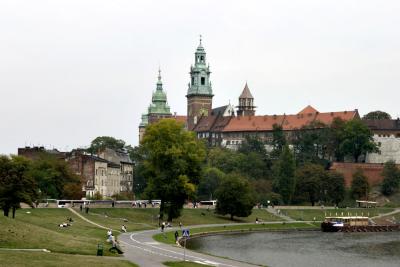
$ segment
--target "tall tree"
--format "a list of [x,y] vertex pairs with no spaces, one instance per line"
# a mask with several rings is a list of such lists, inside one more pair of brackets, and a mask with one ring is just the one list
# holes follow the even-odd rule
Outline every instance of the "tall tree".
[[360,156],[365,155],[368,153],[375,153],[379,152],[379,146],[375,143],[373,139],[373,135],[369,128],[360,120],[353,120],[346,122],[343,132],[342,141],[340,145],[340,148],[343,154],[346,155],[352,156],[355,162],[359,161]]
[[276,159],[279,158],[287,142],[282,126],[277,124],[274,124],[273,126],[272,139],[272,145],[273,149],[271,153],[271,157]]
[[322,198],[325,202],[329,202],[334,204],[337,206],[344,200],[346,191],[345,190],[345,185],[344,176],[341,174],[335,171],[329,171],[326,176],[324,180],[322,181],[321,188]]
[[308,199],[312,206],[314,206],[316,201],[320,200],[320,195],[322,182],[326,179],[327,175],[324,169],[321,165],[307,163],[303,166],[296,170],[296,197],[302,197]]
[[288,145],[285,145],[279,159],[274,163],[273,169],[274,183],[273,187],[275,192],[280,194],[284,203],[288,205],[291,201],[295,188],[295,163],[293,155]]
[[396,192],[400,187],[400,171],[398,167],[396,165],[394,161],[389,161],[384,164],[382,175],[384,179],[381,185],[381,192],[385,195],[389,196]]
[[41,197],[46,198],[53,198],[57,199],[62,198],[67,198],[80,199],[82,195],[81,179],[75,174],[74,174],[65,161],[62,161],[48,154],[42,154],[39,159],[32,162],[32,167],[30,168],[29,175],[34,178],[41,192]]
[[144,160],[144,164],[147,180],[147,185],[146,192],[150,198],[161,200],[160,211],[161,220],[165,212],[168,216],[168,222],[179,216],[185,200],[189,197],[194,195],[195,191],[195,185],[198,184],[201,176],[201,167],[205,157],[205,151],[204,144],[196,139],[194,133],[185,130],[182,123],[178,123],[173,119],[163,119],[147,127],[141,145]]
[[351,188],[351,195],[353,199],[367,199],[370,190],[370,186],[366,177],[363,173],[361,169],[358,169],[353,175],[352,179]]
[[4,216],[9,216],[9,211],[12,210],[12,217],[15,218],[16,209],[20,208],[20,203],[22,202],[32,206],[38,195],[38,190],[35,182],[33,178],[29,176],[30,161],[22,157],[12,156],[11,158],[4,156],[0,156],[0,206],[4,212]]
[[374,111],[370,112],[363,116],[363,119],[366,120],[376,120],[391,119],[391,115],[386,112],[377,110],[378,111]]
[[125,143],[123,140],[117,139],[113,137],[107,136],[101,136],[92,140],[90,147],[86,150],[90,153],[95,154],[102,150],[106,148],[114,149],[115,150],[122,149],[125,147]]
[[225,177],[222,181],[216,192],[217,202],[216,209],[216,213],[223,215],[229,214],[232,221],[234,216],[243,217],[247,217],[250,215],[255,204],[254,197],[254,193],[251,188],[249,182],[245,179],[239,176],[234,174],[230,174]]
[[334,118],[329,128],[327,139],[328,140],[327,145],[327,153],[330,159],[334,161],[343,162],[344,160],[344,156],[340,146],[343,140],[343,134],[346,123],[343,119],[337,117],[335,118]]
[[204,171],[201,179],[199,184],[197,188],[197,195],[200,200],[210,200],[215,199],[215,192],[217,189],[221,181],[224,177],[225,175],[223,172],[216,168],[210,167],[206,167]]

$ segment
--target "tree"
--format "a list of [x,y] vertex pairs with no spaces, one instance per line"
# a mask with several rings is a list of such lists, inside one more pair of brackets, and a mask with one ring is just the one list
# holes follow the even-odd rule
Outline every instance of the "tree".
[[29,173],[30,176],[34,178],[41,192],[41,197],[45,198],[64,199],[80,199],[82,196],[82,188],[80,179],[69,167],[65,161],[62,161],[51,155],[43,154],[37,160],[33,161]]
[[320,200],[320,195],[322,182],[326,179],[327,175],[324,169],[321,165],[308,163],[296,170],[296,198],[304,198],[309,200],[312,206],[314,206],[316,201]]
[[329,128],[324,124],[318,121],[314,121],[309,124],[304,126],[299,130],[295,132],[295,138],[293,143],[294,147],[295,157],[298,164],[301,165],[308,163],[313,163],[317,164],[326,165],[327,150],[328,142],[328,136]]
[[329,171],[326,176],[324,180],[322,182],[321,187],[322,197],[325,202],[329,202],[334,204],[337,206],[344,200],[346,191],[345,190],[345,185],[344,176],[341,174],[335,171]]
[[285,204],[290,204],[295,188],[295,174],[294,176],[295,168],[295,164],[293,155],[288,146],[289,145],[285,145],[281,155],[279,159],[275,163],[273,167],[274,185],[273,183],[274,192],[275,192],[281,195],[282,199]]
[[370,188],[368,181],[366,177],[363,173],[361,169],[358,169],[353,175],[352,179],[351,188],[351,195],[353,199],[363,199],[363,198],[367,199],[368,197],[369,192]]
[[271,153],[271,157],[276,159],[279,158],[284,148],[287,143],[286,139],[282,126],[275,124],[273,125],[272,140],[272,145],[273,149]]
[[397,167],[394,161],[389,161],[384,164],[383,172],[382,170],[383,181],[381,185],[381,191],[383,194],[388,196],[393,194],[394,193],[399,189],[400,185],[400,171]]
[[0,156],[0,206],[4,212],[4,216],[9,216],[9,211],[12,210],[12,218],[15,218],[16,209],[20,208],[20,203],[23,202],[33,207],[33,202],[37,199],[38,193],[36,184],[33,178],[29,176],[30,161],[22,157],[14,156],[10,158],[5,156]]
[[386,113],[387,112],[376,110],[378,111],[373,111],[363,116],[363,120],[380,120],[389,119],[390,121],[391,117],[390,114]]
[[107,136],[101,136],[92,140],[91,144],[87,151],[92,154],[95,154],[102,150],[106,148],[117,150],[123,149],[125,147],[125,143],[123,140],[117,139],[113,137]]
[[243,217],[247,217],[250,215],[255,204],[254,198],[253,197],[254,193],[252,190],[248,181],[238,175],[231,174],[226,176],[222,181],[216,192],[217,201],[216,210],[216,214],[226,215],[230,215],[230,219],[233,220],[234,216]]
[[215,197],[215,192],[225,175],[223,172],[216,168],[212,167],[206,167],[203,174],[199,184],[197,188],[197,197],[202,200],[213,200]]
[[165,212],[168,216],[168,221],[178,217],[186,199],[193,196],[195,192],[195,185],[198,184],[201,176],[201,169],[205,156],[205,151],[204,144],[196,139],[194,133],[185,130],[182,123],[177,122],[173,119],[163,119],[148,126],[140,147],[144,159],[143,163],[147,180],[147,185],[146,192],[149,198],[161,200],[160,211],[160,219],[162,219]]
[[341,152],[345,155],[352,156],[355,162],[358,162],[361,155],[365,155],[367,153],[375,153],[379,152],[379,146],[375,143],[373,139],[373,135],[369,128],[363,123],[359,120],[353,120],[346,122],[343,132],[342,141],[340,145]]
[[327,151],[328,157],[333,160],[335,160],[339,162],[343,162],[344,160],[344,156],[342,151],[340,148],[340,146],[343,140],[343,134],[346,123],[343,119],[337,117],[335,118],[334,118],[329,128],[328,134]]

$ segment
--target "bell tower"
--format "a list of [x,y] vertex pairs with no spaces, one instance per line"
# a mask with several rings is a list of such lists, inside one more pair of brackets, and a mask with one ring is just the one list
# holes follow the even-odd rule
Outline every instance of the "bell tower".
[[211,83],[210,78],[210,69],[206,62],[206,53],[202,45],[202,38],[200,34],[200,42],[195,52],[195,64],[191,66],[190,71],[190,77],[191,79],[188,85],[187,98],[187,120],[188,130],[192,130],[201,116],[208,116],[211,114],[212,106],[212,100],[213,96]]

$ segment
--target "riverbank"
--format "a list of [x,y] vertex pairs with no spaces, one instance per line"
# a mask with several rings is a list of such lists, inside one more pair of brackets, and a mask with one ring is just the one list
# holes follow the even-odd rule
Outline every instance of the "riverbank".
[[[289,223],[283,222],[278,223],[270,223],[248,224],[228,225],[220,226],[216,226],[206,227],[198,226],[191,228],[189,226],[190,232],[190,238],[194,238],[199,237],[213,235],[226,234],[243,233],[247,232],[268,231],[316,231],[320,229],[318,224],[302,222],[293,222]],[[175,231],[167,231],[163,233],[159,233],[153,236],[153,239],[159,242],[167,244],[176,244],[175,239]],[[181,229],[177,230],[180,237],[182,236]]]

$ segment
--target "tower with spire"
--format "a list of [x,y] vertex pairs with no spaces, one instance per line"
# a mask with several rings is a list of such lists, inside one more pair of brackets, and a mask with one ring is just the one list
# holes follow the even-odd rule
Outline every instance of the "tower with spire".
[[142,114],[142,118],[141,122],[139,126],[139,140],[141,140],[144,134],[146,126],[163,118],[170,118],[172,115],[169,106],[167,102],[167,96],[164,90],[163,91],[163,86],[161,78],[161,71],[159,68],[158,75],[158,80],[156,85],[156,89],[152,95],[152,101],[149,106],[146,114]]
[[237,114],[239,116],[254,116],[255,114],[254,98],[253,97],[248,87],[247,81],[245,85],[245,86],[240,96],[239,97],[239,102]]
[[198,119],[203,116],[210,116],[212,109],[212,100],[213,96],[211,83],[210,78],[210,74],[211,74],[209,66],[206,61],[206,53],[202,44],[202,38],[200,34],[200,42],[195,52],[195,64],[191,66],[190,71],[190,77],[191,79],[188,85],[187,98],[187,126],[189,130],[192,130],[197,123]]

